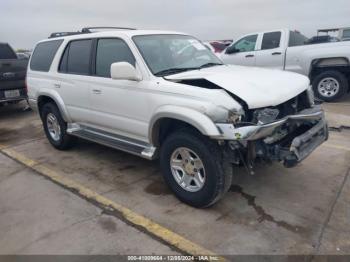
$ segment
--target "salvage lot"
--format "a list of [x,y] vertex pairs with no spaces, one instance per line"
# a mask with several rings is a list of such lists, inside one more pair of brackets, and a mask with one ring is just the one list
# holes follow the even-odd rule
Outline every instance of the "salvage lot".
[[[233,254],[350,254],[350,199],[350,181],[349,177],[350,159],[350,131],[341,126],[350,126],[350,96],[337,103],[333,103],[324,105],[332,129],[329,140],[319,148],[300,165],[292,169],[286,169],[279,165],[267,166],[258,166],[255,176],[247,175],[244,169],[236,169],[234,183],[226,197],[213,207],[206,209],[194,209],[179,202],[167,188],[162,179],[157,161],[152,162],[118,151],[85,141],[80,141],[72,150],[63,152],[53,149],[45,138],[40,120],[34,112],[23,112],[20,106],[12,106],[0,108],[0,145],[46,167],[63,177],[70,179],[119,204],[155,222],[214,253],[226,255]],[[0,217],[0,232],[8,245],[0,245],[0,253],[4,254],[21,252],[26,253],[41,252],[30,237],[41,239],[48,235],[58,236],[61,231],[52,229],[48,223],[42,231],[31,228],[30,219],[24,232],[18,232],[23,225],[8,225]],[[26,190],[22,185],[37,179],[38,174],[11,160],[2,151],[0,161],[2,167],[7,163],[5,168],[0,169],[0,209],[2,214],[11,217],[11,208],[4,208],[6,201],[2,196],[1,185],[14,176],[18,176],[12,184],[15,190]],[[120,253],[131,252],[167,253],[175,251],[168,248],[165,242],[158,245],[146,232],[142,234],[144,250],[136,250],[129,248],[115,250]],[[83,232],[81,238],[60,237],[72,253],[100,253],[107,249],[80,249],[84,242]],[[121,236],[130,235],[130,239],[138,232],[110,231],[111,236],[105,239],[106,245]],[[46,238],[47,252],[64,253],[54,241],[55,237]],[[78,213],[79,221],[92,220],[97,216],[96,211]],[[82,210],[92,208],[90,203],[85,208],[86,200],[80,201],[75,208],[74,204],[72,209]],[[78,227],[81,232],[93,230],[94,224],[89,227]],[[62,195],[69,190],[60,188],[55,194]],[[122,244],[131,247],[135,242],[125,240]],[[42,213],[44,217],[52,211],[48,210]],[[42,186],[49,186],[50,181],[46,181]],[[67,225],[77,222],[66,220]],[[100,238],[89,240],[99,242]],[[40,208],[39,202],[34,208]],[[15,202],[10,204],[16,206]]]

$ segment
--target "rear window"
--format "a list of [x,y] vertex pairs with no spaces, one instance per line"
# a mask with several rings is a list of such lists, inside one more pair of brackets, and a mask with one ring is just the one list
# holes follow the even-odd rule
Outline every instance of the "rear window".
[[64,41],[62,40],[56,40],[52,41],[44,42],[38,44],[35,49],[32,56],[30,64],[30,69],[35,71],[39,71],[48,72],[50,68],[52,62],[58,49],[62,43]]
[[61,60],[59,68],[59,72],[66,73],[84,75],[90,75],[90,61],[91,57],[92,39],[86,40],[77,40],[70,42],[66,48]]
[[15,53],[12,49],[8,44],[0,44],[0,59],[17,59],[17,57]]
[[308,38],[301,34],[297,32],[290,31],[289,44],[288,46],[290,47],[297,46],[305,45],[308,41]]

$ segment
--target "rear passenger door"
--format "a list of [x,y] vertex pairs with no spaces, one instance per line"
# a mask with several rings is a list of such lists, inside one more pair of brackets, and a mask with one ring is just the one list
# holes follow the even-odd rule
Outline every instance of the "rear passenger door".
[[58,71],[58,75],[63,74],[65,75],[60,77],[61,81],[56,86],[57,89],[64,101],[69,114],[73,122],[84,123],[88,123],[90,120],[90,106],[89,95],[91,75],[91,56],[93,39],[82,39],[80,40],[74,40],[68,43],[61,59]]
[[262,35],[262,39],[258,46],[258,50],[256,52],[256,66],[273,68],[284,69],[284,63],[285,51],[283,48],[284,44],[282,40],[282,31],[276,31],[274,32],[267,32]]

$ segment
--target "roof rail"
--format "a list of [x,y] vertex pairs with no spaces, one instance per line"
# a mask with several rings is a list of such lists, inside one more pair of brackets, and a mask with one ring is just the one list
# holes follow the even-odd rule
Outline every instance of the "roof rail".
[[91,30],[105,29],[109,29],[124,30],[136,30],[136,28],[120,27],[110,27],[106,26],[108,27],[88,27],[82,28],[81,32],[84,33],[92,33]]
[[84,32],[79,32],[79,31],[77,32],[59,32],[51,33],[49,37],[49,38],[53,38],[66,36],[73,35],[84,34]]
[[53,33],[48,37],[51,38],[60,37],[72,35],[84,34],[89,33],[94,33],[90,30],[107,29],[124,30],[136,30],[136,28],[120,27],[85,27],[80,30],[82,31],[72,32],[57,32]]

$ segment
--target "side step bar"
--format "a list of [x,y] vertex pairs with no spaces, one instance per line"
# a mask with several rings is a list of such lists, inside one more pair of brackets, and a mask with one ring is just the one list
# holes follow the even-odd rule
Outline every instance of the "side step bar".
[[68,124],[67,133],[71,135],[75,136],[94,142],[116,149],[120,150],[151,160],[156,157],[156,148],[144,142],[113,134],[101,130],[76,124]]

